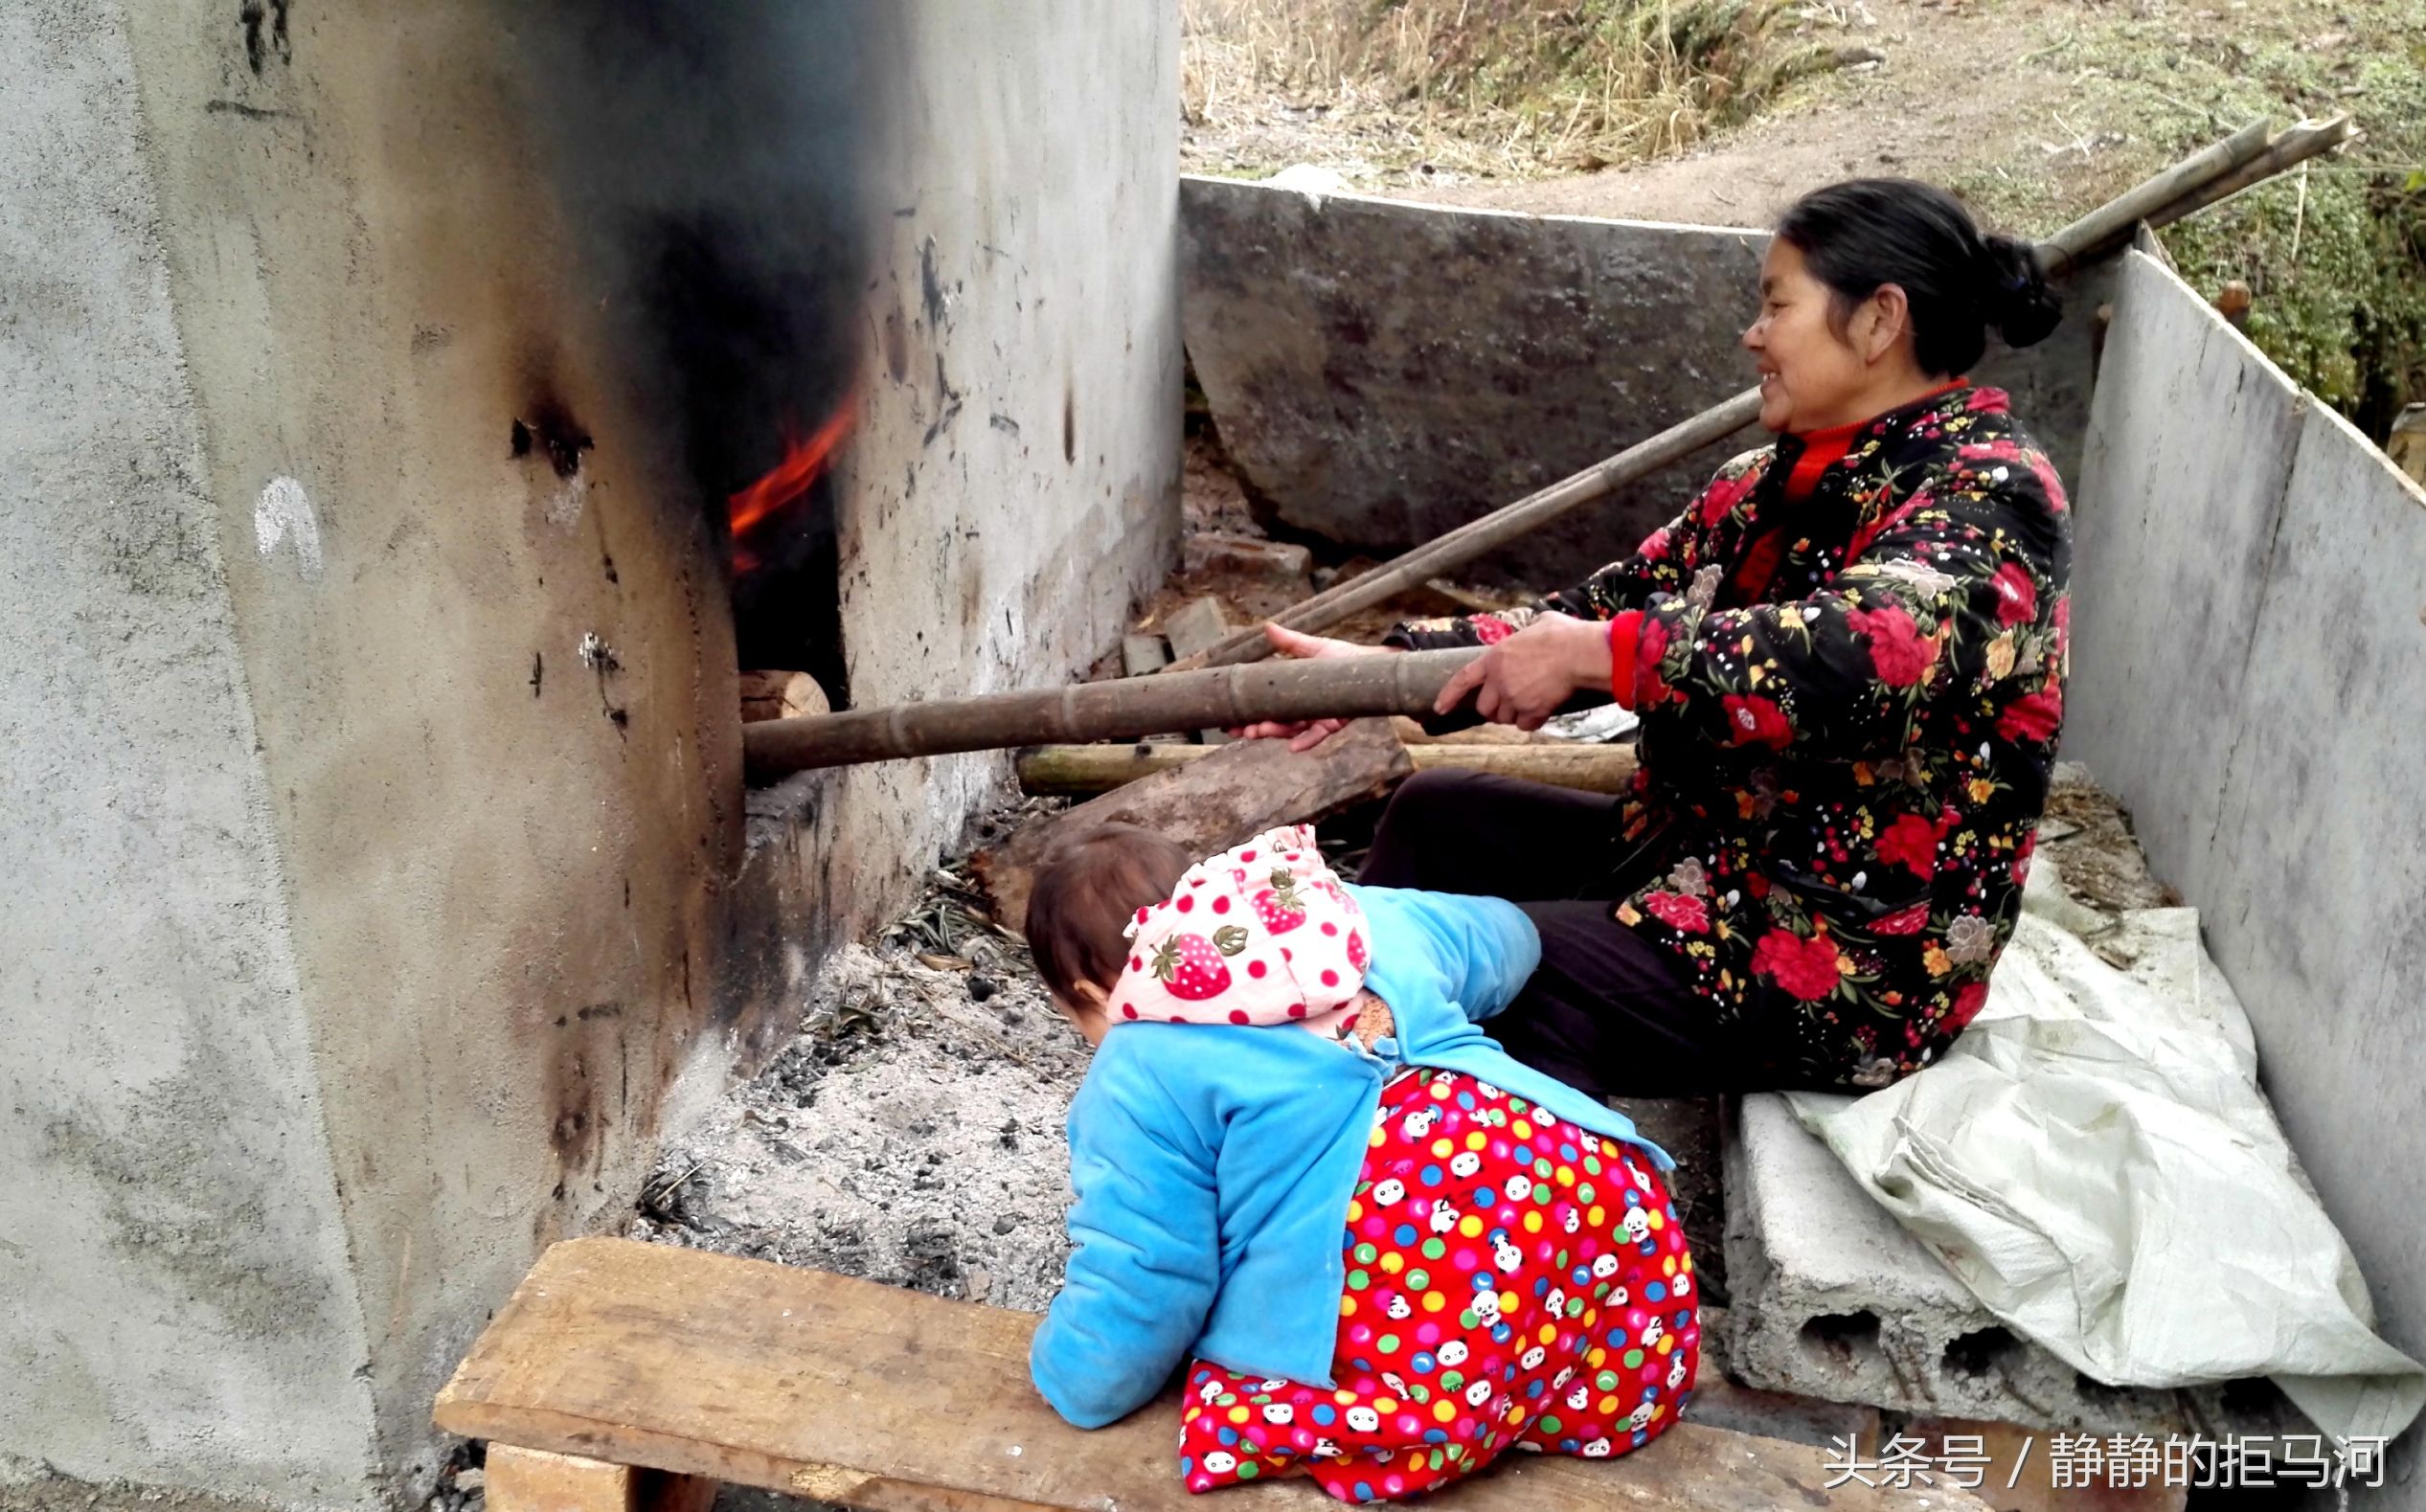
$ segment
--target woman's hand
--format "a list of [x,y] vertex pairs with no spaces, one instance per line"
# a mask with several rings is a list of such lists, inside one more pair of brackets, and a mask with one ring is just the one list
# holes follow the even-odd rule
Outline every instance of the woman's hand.
[[1450,679],[1436,701],[1435,712],[1447,715],[1473,694],[1476,711],[1487,720],[1530,731],[1539,728],[1579,688],[1609,687],[1613,663],[1607,623],[1547,612],[1514,634],[1492,645]]
[[[1278,655],[1291,659],[1316,659],[1382,654],[1395,648],[1369,645],[1305,634],[1267,621],[1263,631]],[[1344,727],[1346,720],[1323,719],[1309,722],[1262,722],[1228,732],[1236,738],[1288,738],[1293,752],[1309,751]]]

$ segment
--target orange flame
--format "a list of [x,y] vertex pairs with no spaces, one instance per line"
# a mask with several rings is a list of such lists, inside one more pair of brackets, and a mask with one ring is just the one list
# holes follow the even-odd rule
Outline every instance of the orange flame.
[[748,573],[758,566],[758,557],[747,542],[748,534],[805,494],[823,473],[855,421],[855,395],[848,395],[817,430],[805,440],[787,439],[783,457],[776,466],[758,481],[730,496],[728,516],[737,571]]

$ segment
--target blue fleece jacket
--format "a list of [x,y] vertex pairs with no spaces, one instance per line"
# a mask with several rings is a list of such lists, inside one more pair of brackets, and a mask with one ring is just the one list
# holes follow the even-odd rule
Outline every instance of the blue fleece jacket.
[[1559,1119],[1640,1146],[1665,1171],[1674,1163],[1618,1112],[1513,1060],[1476,1026],[1507,1006],[1540,961],[1537,932],[1521,911],[1501,900],[1390,889],[1350,888],[1368,921],[1372,957],[1365,984],[1390,1006],[1394,1031],[1368,1052],[1289,1027],[1134,1023],[1116,1026],[1098,1050],[1067,1119],[1075,1203],[1068,1220],[1074,1247],[1063,1287],[1034,1337],[1030,1364],[1036,1388],[1068,1421],[1089,1429],[1113,1422],[1146,1403],[1192,1354],[1241,1372],[1328,1386],[1345,1274],[1342,1236],[1385,1080],[1403,1066],[1462,1072],[1546,1108]]

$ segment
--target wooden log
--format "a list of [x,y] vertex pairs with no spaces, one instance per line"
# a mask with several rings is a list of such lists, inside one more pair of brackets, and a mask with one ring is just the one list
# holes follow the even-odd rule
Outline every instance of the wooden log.
[[[1341,582],[1274,618],[1275,622],[1307,633],[1319,632],[1416,584],[1449,572],[1505,543],[1742,429],[1758,417],[1759,398],[1754,388],[1551,486],[1452,530],[1368,574]],[[2326,149],[2305,138],[2271,147],[2262,120],[2165,170],[2056,234],[2037,250],[2051,276],[2060,276],[2120,245],[2142,220],[2163,225],[2197,207],[2219,180],[2238,179],[2273,161],[2272,173],[2301,159],[2287,153]],[[1260,625],[1230,637],[1200,657],[1175,661],[1168,672],[1254,662],[1271,654]]]
[[1133,823],[1165,834],[1194,855],[1214,853],[1278,825],[1319,820],[1385,792],[1414,770],[1409,756],[1384,719],[1356,721],[1310,753],[1292,753],[1283,740],[1244,741],[1218,748],[1159,747],[1148,761],[1175,749],[1190,753],[1151,774],[1076,807],[1021,828],[1002,844],[972,857],[971,869],[989,892],[998,918],[1016,928],[1023,924],[1034,869],[1060,838],[1104,823]]
[[2347,114],[2321,121],[2301,121],[2274,137],[2262,152],[2190,191],[2147,218],[2152,226],[2161,227],[2235,196],[2312,159],[2339,150],[2358,138],[2358,129]]
[[1457,649],[1408,654],[1282,662],[874,709],[746,725],[742,731],[746,769],[756,781],[818,767],[986,749],[1131,738],[1174,731],[1236,727],[1258,722],[1428,712],[1444,683],[1478,652]]
[[[1578,790],[1612,794],[1621,792],[1637,768],[1636,754],[1631,746],[1551,742],[1516,744],[1439,742],[1407,747],[1414,771],[1444,769],[1481,771]],[[1031,796],[1091,796],[1113,791],[1150,776],[1201,761],[1216,754],[1214,748],[1193,746],[1057,745],[1033,748],[1019,755],[1016,770],[1023,790]]]
[[745,723],[824,714],[830,711],[830,704],[815,679],[804,671],[744,670],[738,674],[741,717]]

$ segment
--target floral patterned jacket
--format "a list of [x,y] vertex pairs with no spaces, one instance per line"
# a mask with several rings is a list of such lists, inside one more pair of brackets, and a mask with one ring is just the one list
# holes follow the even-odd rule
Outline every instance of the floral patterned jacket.
[[[1617,669],[1642,720],[1640,773],[1617,813],[1611,870],[1627,878],[1615,916],[1685,960],[1698,988],[1789,1085],[1880,1087],[1934,1060],[1981,1008],[1990,969],[2014,929],[2060,727],[2068,644],[2069,534],[2063,488],[2050,462],[2013,421],[2002,391],[1961,387],[1873,420],[1797,504],[1783,490],[1802,443],[1793,437],[1732,461],[1684,514],[1581,586],[1504,615],[1407,623],[1391,642],[1418,648],[1494,642],[1544,610],[1618,621],[1633,634],[1633,665]],[[1792,524],[1759,601],[1734,603],[1734,578],[1750,546],[1781,520]]]

